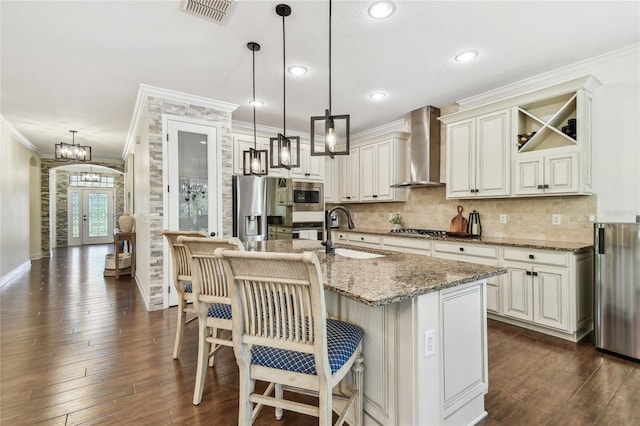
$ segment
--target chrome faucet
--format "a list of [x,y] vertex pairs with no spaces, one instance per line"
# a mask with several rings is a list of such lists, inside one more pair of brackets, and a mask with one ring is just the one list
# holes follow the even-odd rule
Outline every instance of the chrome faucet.
[[339,210],[343,211],[347,217],[349,229],[354,229],[355,227],[351,214],[348,209],[342,206],[337,206],[325,211],[325,230],[326,240],[321,244],[325,246],[325,253],[334,253],[334,249],[331,235],[330,222],[331,215],[334,211]]

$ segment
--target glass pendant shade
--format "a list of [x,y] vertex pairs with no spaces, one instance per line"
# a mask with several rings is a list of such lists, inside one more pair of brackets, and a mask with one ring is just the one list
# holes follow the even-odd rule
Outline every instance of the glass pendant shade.
[[262,176],[268,174],[268,150],[257,150],[256,123],[256,107],[255,84],[255,52],[260,50],[260,45],[255,42],[250,42],[246,45],[252,52],[252,62],[253,66],[252,75],[252,89],[253,95],[252,99],[253,115],[253,125],[254,147],[243,152],[243,175],[253,175]]
[[55,144],[55,159],[58,160],[81,161],[85,162],[87,161],[91,161],[91,147],[87,146],[75,145],[75,133],[78,132],[74,130],[70,130],[73,136],[73,140],[72,144],[61,142],[59,144]]
[[349,155],[350,145],[350,115],[331,115],[330,110],[325,110],[325,115],[311,117],[311,127],[310,131],[311,141],[311,156],[329,156],[332,158],[336,155]]

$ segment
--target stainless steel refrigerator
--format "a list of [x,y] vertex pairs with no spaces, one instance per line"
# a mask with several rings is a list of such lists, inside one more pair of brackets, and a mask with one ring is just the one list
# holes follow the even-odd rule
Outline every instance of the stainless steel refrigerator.
[[233,236],[238,238],[242,241],[263,241],[267,239],[267,212],[266,208],[267,192],[267,178],[258,176],[233,176],[232,184],[233,198]]
[[640,360],[640,224],[624,223],[597,223],[595,227],[595,344],[597,348]]

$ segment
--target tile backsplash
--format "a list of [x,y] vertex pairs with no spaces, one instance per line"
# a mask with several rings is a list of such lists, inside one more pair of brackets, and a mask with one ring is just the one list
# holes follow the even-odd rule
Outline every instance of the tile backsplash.
[[[448,230],[451,220],[457,213],[457,205],[464,207],[463,215],[466,219],[474,208],[480,214],[483,236],[558,241],[581,242],[593,242],[593,223],[589,222],[589,215],[595,215],[597,210],[596,195],[584,196],[566,196],[496,199],[462,200],[445,200],[445,185],[434,187],[412,188],[406,202],[396,203],[346,204],[347,208],[355,215],[354,220],[358,229],[391,229],[392,224],[388,222],[389,214],[400,213],[403,218],[403,228],[415,228]],[[552,225],[552,215],[560,214],[561,225]],[[499,219],[502,214],[506,215],[506,224],[500,224]],[[342,220],[341,225],[346,222]]]

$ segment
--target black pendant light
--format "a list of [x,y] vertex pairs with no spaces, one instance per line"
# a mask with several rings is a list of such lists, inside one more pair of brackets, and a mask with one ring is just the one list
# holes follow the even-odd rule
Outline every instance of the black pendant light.
[[285,32],[285,17],[291,15],[291,8],[285,4],[278,4],[275,9],[277,14],[282,17],[283,37],[283,131],[274,138],[270,138],[270,168],[283,168],[288,169],[295,168],[300,166],[300,140],[299,136],[286,136],[286,55]]
[[323,116],[315,116],[311,117],[311,126],[310,130],[311,142],[311,155],[316,156],[328,156],[332,158],[336,155],[348,155],[350,142],[350,115],[345,114],[341,115],[332,115],[332,87],[331,83],[332,71],[332,45],[331,30],[332,2],[329,0],[329,107]]
[[253,65],[252,76],[252,94],[253,116],[253,125],[254,147],[246,151],[243,151],[243,175],[253,175],[262,176],[268,174],[268,150],[257,150],[256,123],[256,108],[255,85],[255,52],[260,50],[260,45],[255,42],[250,42],[246,45],[252,52]]

